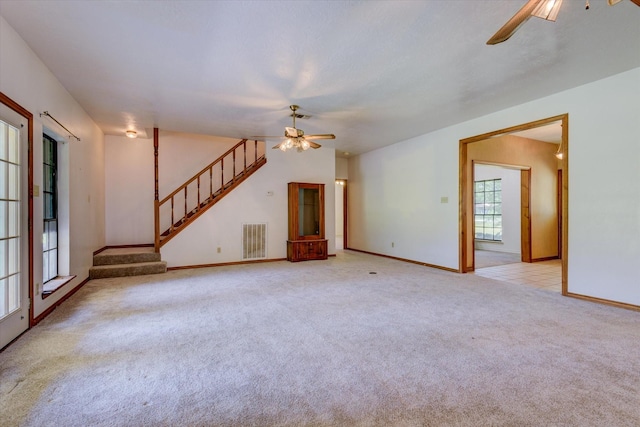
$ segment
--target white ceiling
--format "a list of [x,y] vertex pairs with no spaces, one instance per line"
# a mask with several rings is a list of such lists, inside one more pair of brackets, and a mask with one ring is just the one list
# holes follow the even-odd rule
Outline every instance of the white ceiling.
[[313,118],[296,123],[307,133],[335,133],[335,147],[341,152],[361,153],[640,66],[640,9],[628,0],[610,8],[605,0],[591,0],[591,10],[585,11],[583,0],[565,0],[556,23],[530,18],[509,41],[492,47],[484,43],[524,4],[524,0],[496,1],[471,0],[407,1],[0,1],[0,13],[30,46],[106,134],[122,135],[129,127],[143,134],[150,128],[242,138],[254,135],[280,135],[291,122],[289,104],[297,104]]

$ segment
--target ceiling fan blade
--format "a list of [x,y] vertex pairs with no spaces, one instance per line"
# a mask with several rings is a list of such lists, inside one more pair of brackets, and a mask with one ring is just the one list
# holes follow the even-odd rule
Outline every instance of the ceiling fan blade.
[[510,38],[520,26],[526,22],[532,15],[532,13],[541,2],[546,0],[528,0],[526,4],[502,27],[488,40],[486,44],[493,45],[503,42]]
[[629,0],[635,4],[640,7],[640,0]]
[[305,138],[316,139],[335,139],[335,135],[333,134],[317,134],[315,135],[305,135]]
[[306,140],[309,144],[310,147],[314,149],[317,149],[321,147],[321,145],[313,141],[307,140]]
[[281,145],[286,142],[284,141],[272,147],[272,149],[280,149]]

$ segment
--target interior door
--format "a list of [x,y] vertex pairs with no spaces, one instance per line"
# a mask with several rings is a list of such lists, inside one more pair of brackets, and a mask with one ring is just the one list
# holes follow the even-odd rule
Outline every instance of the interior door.
[[0,105],[0,349],[4,347],[29,327],[28,261],[28,196],[27,191],[28,175],[27,154],[28,142],[27,119],[3,105]]

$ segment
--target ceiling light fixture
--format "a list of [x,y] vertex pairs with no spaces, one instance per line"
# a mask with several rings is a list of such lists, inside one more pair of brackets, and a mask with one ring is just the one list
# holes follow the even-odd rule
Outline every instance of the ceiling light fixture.
[[561,6],[563,0],[545,0],[538,4],[538,6],[533,10],[532,15],[546,20],[555,22]]
[[296,148],[298,152],[305,151],[311,147],[310,142],[303,138],[296,137],[294,138],[289,138],[282,143],[276,148],[278,148],[283,151],[286,151],[293,148]]
[[558,150],[557,148],[555,155],[557,159],[561,160],[563,159],[562,144],[562,140],[558,146]]
[[128,138],[132,138],[132,139],[137,137],[137,132],[133,130],[127,130],[125,133],[125,134]]

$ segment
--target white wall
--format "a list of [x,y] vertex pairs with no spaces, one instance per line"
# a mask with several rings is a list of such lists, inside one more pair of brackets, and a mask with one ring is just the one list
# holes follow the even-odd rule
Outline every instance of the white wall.
[[501,179],[502,207],[502,223],[503,229],[502,238],[502,242],[475,241],[475,248],[500,252],[515,253],[520,254],[521,250],[520,207],[521,202],[520,197],[520,171],[491,165],[475,164],[474,177],[475,181],[497,179]]
[[154,156],[153,139],[132,139],[125,137],[106,135],[105,140],[105,175],[106,209],[105,213],[106,229],[106,244],[110,246],[140,244],[154,244]]
[[[569,141],[568,160],[569,195],[568,290],[572,293],[632,304],[640,306],[640,272],[635,265],[640,257],[640,88],[640,67],[627,72],[427,134],[355,157],[349,161],[349,214],[354,220],[349,222],[350,247],[400,257],[458,270],[459,214],[459,141],[465,138],[569,112]],[[448,203],[442,203],[441,197],[448,197]]]
[[335,170],[335,178],[338,179],[348,179],[348,159],[344,158],[337,158],[335,159],[336,165]]
[[68,238],[68,273],[78,277],[43,301],[39,292],[42,281],[42,247],[41,243],[43,210],[42,197],[34,197],[34,316],[36,317],[88,277],[88,269],[92,266],[92,253],[105,245],[104,134],[33,52],[4,19],[0,16],[0,90],[34,115],[34,142],[33,146],[34,184],[42,188],[42,137],[44,126],[63,136],[68,134],[48,118],[38,116],[46,110],[80,138],[80,142],[73,139],[64,145],[63,154],[68,161],[68,170],[60,171],[68,182],[69,200],[68,213],[69,223]]

